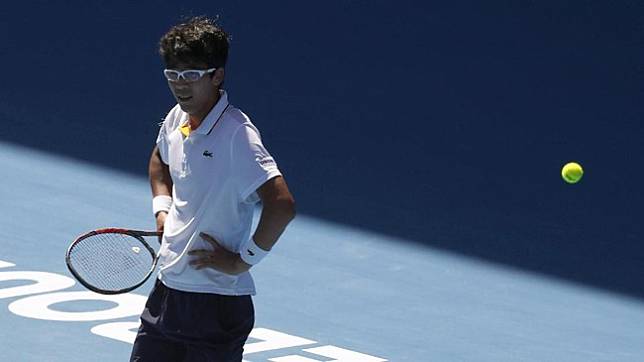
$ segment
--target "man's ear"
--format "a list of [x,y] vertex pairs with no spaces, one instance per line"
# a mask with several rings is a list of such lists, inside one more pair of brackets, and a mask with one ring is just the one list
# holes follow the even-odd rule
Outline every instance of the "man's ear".
[[225,69],[222,67],[216,69],[212,77],[212,82],[215,87],[218,87],[223,83],[225,74]]

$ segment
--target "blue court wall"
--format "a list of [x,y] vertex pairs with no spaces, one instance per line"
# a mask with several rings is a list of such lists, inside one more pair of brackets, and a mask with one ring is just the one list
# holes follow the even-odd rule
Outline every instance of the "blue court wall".
[[[163,67],[156,53],[159,36],[183,16],[218,15],[232,38],[226,85],[232,103],[243,109],[260,129],[267,146],[279,162],[303,213],[403,237],[415,242],[644,298],[642,206],[644,46],[644,5],[637,1],[451,2],[363,1],[200,2],[104,1],[82,2],[25,1],[5,3],[0,19],[0,61],[3,71],[0,92],[1,141],[16,143],[144,175],[159,121],[173,104],[161,72]],[[564,185],[559,175],[560,166],[574,159],[587,169],[581,184]]]

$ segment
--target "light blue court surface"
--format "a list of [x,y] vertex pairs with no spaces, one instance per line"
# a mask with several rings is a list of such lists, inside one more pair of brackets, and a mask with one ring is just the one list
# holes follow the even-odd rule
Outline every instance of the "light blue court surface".
[[[256,327],[246,347],[245,360],[291,362],[322,361],[641,361],[644,357],[644,304],[640,301],[416,245],[412,243],[299,215],[268,259],[253,270],[258,286]],[[7,144],[0,143],[0,197],[3,213],[0,226],[0,361],[127,361],[140,312],[151,283],[133,293],[112,298],[89,293],[71,279],[62,259],[68,244],[73,237],[94,227],[117,226],[148,229],[154,227],[150,211],[150,193],[145,179]]]

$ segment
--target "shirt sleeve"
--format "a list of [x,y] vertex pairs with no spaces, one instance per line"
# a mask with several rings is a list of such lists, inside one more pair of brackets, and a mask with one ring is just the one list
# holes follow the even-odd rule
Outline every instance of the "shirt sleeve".
[[237,190],[241,199],[245,202],[253,203],[259,201],[256,191],[259,187],[267,181],[281,174],[275,161],[263,145],[258,131],[250,125],[245,124],[238,128],[233,137],[233,141],[231,145],[231,157],[232,171]]
[[169,164],[168,157],[168,145],[166,131],[166,122],[161,122],[158,136],[156,142],[159,152],[161,159],[166,165]]

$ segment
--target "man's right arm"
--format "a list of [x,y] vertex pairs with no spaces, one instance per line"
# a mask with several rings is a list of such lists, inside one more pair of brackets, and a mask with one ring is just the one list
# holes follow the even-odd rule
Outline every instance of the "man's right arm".
[[[171,197],[173,184],[169,170],[169,166],[162,161],[158,146],[154,146],[149,163],[149,170],[148,170],[151,189],[153,197],[165,195]],[[163,226],[168,212],[159,212],[155,215],[156,219],[157,231],[163,231]]]

